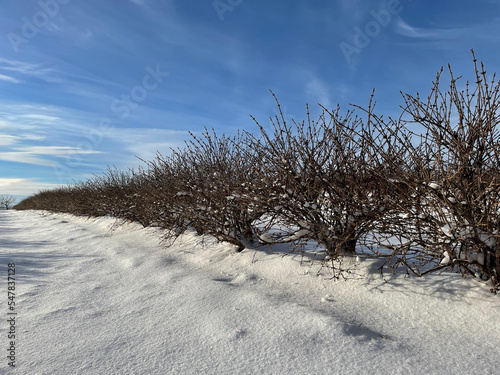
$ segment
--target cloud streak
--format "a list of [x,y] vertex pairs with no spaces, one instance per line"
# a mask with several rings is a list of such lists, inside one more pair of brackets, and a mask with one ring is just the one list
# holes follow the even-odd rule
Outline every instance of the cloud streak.
[[31,194],[36,191],[55,188],[61,185],[47,182],[42,182],[37,179],[33,178],[0,178],[0,192],[3,194],[15,195],[20,196],[26,196]]
[[2,74],[0,74],[0,80],[3,81],[14,83],[20,83],[21,81],[13,77]]
[[329,95],[329,87],[322,81],[318,77],[313,77],[306,85],[305,90],[307,94],[315,98],[319,104],[321,104],[326,107],[330,107],[331,103]]
[[[3,58],[0,58],[0,71],[16,73],[23,76],[35,77],[43,80],[47,82],[56,82],[61,80],[56,74],[55,70],[50,68],[45,68],[38,64],[33,64],[15,60],[11,60]],[[19,81],[14,83],[21,82],[17,78],[11,77],[9,78]]]
[[401,35],[412,38],[424,39],[425,38],[429,39],[433,39],[444,36],[448,32],[445,30],[424,28],[420,28],[414,27],[410,25],[401,18],[396,22],[396,32]]
[[41,156],[60,158],[69,157],[76,155],[81,155],[100,154],[100,151],[92,150],[86,150],[78,147],[42,146],[27,146],[23,147],[16,147],[12,148],[12,151],[4,152],[0,152],[0,160],[19,163],[43,166],[53,166],[53,161],[40,157]]

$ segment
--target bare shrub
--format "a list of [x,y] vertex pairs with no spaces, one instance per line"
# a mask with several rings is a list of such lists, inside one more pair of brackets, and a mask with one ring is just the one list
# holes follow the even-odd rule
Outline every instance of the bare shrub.
[[125,171],[121,171],[115,168],[109,168],[102,176],[96,176],[85,183],[85,190],[92,201],[82,201],[83,205],[80,210],[81,214],[92,216],[110,215],[115,217],[138,222],[147,227],[152,221],[151,206],[146,199],[148,190],[146,186],[142,168],[137,171],[131,170]]
[[67,190],[63,187],[49,190],[42,190],[25,199],[14,207],[18,210],[26,210],[24,209],[33,210],[44,210],[57,211],[62,204],[60,200],[59,202],[55,198],[60,195],[64,195]]
[[[259,151],[259,175],[252,186],[252,196],[258,205],[260,210],[267,213],[267,225],[261,229],[260,240],[267,243],[294,242],[301,240],[313,240],[324,246],[326,253],[333,259],[346,254],[353,254],[360,239],[372,230],[386,208],[386,181],[371,173],[371,164],[379,161],[370,154],[365,141],[358,135],[372,136],[369,122],[365,122],[351,111],[342,116],[339,108],[333,111],[324,110],[317,121],[312,121],[307,107],[307,120],[300,123],[292,120],[293,124],[289,125],[284,117],[279,103],[275,97],[280,115],[271,120],[273,133],[269,135],[264,128],[254,119],[260,129],[260,139],[248,134],[251,148]],[[278,225],[283,229],[277,233],[270,232]]]
[[173,150],[169,157],[158,156],[148,166],[155,180],[168,184],[168,192],[163,196],[160,192],[158,198],[165,202],[169,211],[167,227],[171,228],[171,235],[175,237],[189,227],[193,227],[200,234],[211,234],[219,240],[232,243],[243,249],[248,242],[252,242],[254,236],[252,224],[259,215],[244,199],[248,192],[248,187],[256,174],[256,162],[250,151],[242,149],[243,140],[241,133],[234,137],[219,136],[206,130],[199,138],[192,134],[192,138],[183,150]]
[[[393,252],[390,262],[394,266],[404,264],[417,275],[439,270],[447,267],[458,270],[463,274],[489,280],[493,291],[497,290],[500,284],[498,271],[500,266],[500,213],[499,209],[500,175],[500,136],[498,131],[500,98],[499,94],[500,84],[493,76],[489,82],[483,64],[479,66],[474,56],[475,82],[465,84],[464,90],[457,86],[458,79],[449,66],[450,82],[448,90],[443,92],[440,84],[443,69],[439,72],[427,100],[422,100],[419,96],[403,95],[405,101],[402,116],[410,119],[386,122],[377,117],[377,128],[383,135],[391,137],[396,148],[404,150],[404,155],[396,162],[390,161],[390,155],[386,153],[386,159],[395,177],[392,182],[396,187],[398,209],[401,213],[393,217],[391,226],[387,232],[395,242],[388,246]],[[422,127],[423,132],[408,130],[411,125]],[[401,128],[401,122],[406,123],[406,128]]]
[[0,195],[0,207],[2,207],[6,210],[12,209],[14,205],[16,201],[16,200],[14,196],[10,195],[2,194],[4,195]]

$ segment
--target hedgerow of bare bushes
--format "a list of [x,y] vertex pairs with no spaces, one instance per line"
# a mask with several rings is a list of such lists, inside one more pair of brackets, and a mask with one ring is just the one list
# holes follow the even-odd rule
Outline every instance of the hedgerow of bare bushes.
[[261,132],[256,135],[245,131],[231,137],[206,130],[200,135],[193,135],[184,148],[172,150],[168,156],[158,155],[139,170],[120,171],[111,168],[104,174],[74,185],[39,192],[18,204],[15,208],[45,210],[88,216],[108,215],[166,229],[166,239],[173,241],[189,228],[233,244],[240,250],[258,243],[265,244],[316,242],[328,260],[363,251],[385,256],[385,265],[394,268],[401,265],[418,276],[447,268],[488,283],[494,293],[500,288],[500,140],[499,129],[500,83],[495,76],[489,79],[483,66],[477,62],[473,53],[475,73],[474,80],[459,88],[460,82],[449,67],[449,87],[442,89],[443,69],[439,72],[427,98],[403,94],[404,105],[399,119],[385,118],[376,114],[373,94],[367,108],[356,106],[346,112],[322,107],[318,119],[312,119],[307,107],[307,120],[300,122],[286,120],[275,97],[280,114],[271,119],[270,130],[256,122]]

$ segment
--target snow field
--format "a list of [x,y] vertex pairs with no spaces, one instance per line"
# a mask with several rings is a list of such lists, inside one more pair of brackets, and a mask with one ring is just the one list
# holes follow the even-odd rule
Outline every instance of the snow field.
[[[363,277],[345,281],[331,281],[325,268],[318,277],[319,263],[301,265],[301,255],[272,254],[268,251],[247,249],[237,254],[231,245],[215,243],[212,239],[188,233],[168,248],[159,243],[162,231],[133,223],[119,224],[112,218],[88,219],[36,211],[1,211],[0,216],[0,255],[5,286],[8,263],[15,262],[17,275],[17,368],[8,369],[6,356],[0,366],[0,373],[33,374],[424,374],[496,374],[500,365],[500,300],[484,286],[455,274],[430,275],[421,279],[387,275],[382,278],[376,270],[380,261],[361,257],[356,269]],[[1,334],[0,344],[7,348],[6,334]],[[6,318],[1,320],[0,331],[6,333]]]

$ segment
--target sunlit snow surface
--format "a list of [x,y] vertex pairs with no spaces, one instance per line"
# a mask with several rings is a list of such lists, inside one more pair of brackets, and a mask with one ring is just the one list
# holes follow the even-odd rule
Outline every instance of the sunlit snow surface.
[[137,224],[117,224],[113,218],[90,219],[40,212],[0,211],[0,254],[4,286],[0,344],[7,352],[7,263],[16,263],[17,281],[16,369],[9,369],[6,355],[1,356],[0,373],[35,374],[396,374],[497,374],[500,367],[500,297],[492,295],[487,287],[454,274],[430,275],[422,279],[377,274],[378,261],[360,258],[355,272],[364,276],[347,281],[330,281],[327,269],[318,277],[319,263],[301,263],[301,256],[250,250],[237,253],[229,246],[188,234],[168,248],[160,244],[161,230],[143,229]]

